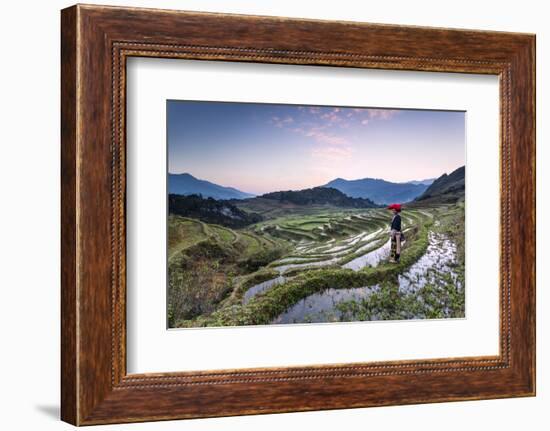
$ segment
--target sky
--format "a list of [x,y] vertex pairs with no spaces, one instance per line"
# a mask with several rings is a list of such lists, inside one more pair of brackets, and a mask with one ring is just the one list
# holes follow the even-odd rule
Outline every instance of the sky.
[[323,185],[336,178],[352,179],[379,178],[394,182],[402,182],[438,177],[465,164],[465,113],[461,111],[441,111],[248,103],[180,101],[168,100],[167,106],[168,169],[170,173],[189,173],[195,177],[250,193],[259,194],[281,190],[296,190]]

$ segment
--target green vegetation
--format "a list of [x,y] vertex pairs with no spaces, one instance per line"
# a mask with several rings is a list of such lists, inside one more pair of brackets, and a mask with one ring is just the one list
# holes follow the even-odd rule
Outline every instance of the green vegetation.
[[189,219],[184,219],[179,217],[169,216],[168,221],[168,254],[169,260],[180,251],[191,246],[205,238],[206,227],[203,222]]
[[[271,323],[297,303],[312,295],[332,289],[344,289],[378,286],[366,299],[342,301],[334,305],[331,319],[344,321],[361,320],[460,317],[464,315],[464,200],[452,204],[430,201],[425,204],[418,202],[406,207],[402,215],[405,238],[400,264],[390,263],[384,250],[388,242],[388,228],[392,213],[382,208],[345,208],[328,205],[301,205],[277,202],[272,199],[257,198],[230,202],[233,207],[246,214],[261,213],[261,220],[237,229],[193,218],[170,215],[168,228],[169,278],[169,327],[256,325]],[[452,242],[457,257],[448,264],[453,273],[432,276],[429,268],[425,275],[425,282],[418,284],[412,293],[399,288],[402,276],[426,254],[435,233]],[[283,275],[284,282],[270,283],[269,288],[259,290],[252,295],[248,291]],[[354,268],[354,262],[370,255],[374,255],[362,266]],[[308,322],[308,316],[303,316],[301,321]]]
[[274,287],[263,294],[256,297],[246,305],[241,305],[235,301],[228,302],[224,307],[208,316],[202,316],[193,321],[185,322],[177,322],[179,326],[223,326],[268,324],[291,305],[312,294],[330,288],[343,289],[375,284],[396,277],[417,260],[425,251],[428,244],[427,237],[428,227],[426,226],[414,234],[410,241],[411,245],[404,249],[403,258],[399,264],[386,263],[376,268],[368,267],[358,272],[338,268],[311,270],[298,275],[291,281]]
[[237,228],[246,226],[260,221],[263,218],[258,214],[246,212],[240,209],[226,201],[216,200],[212,198],[204,198],[199,195],[180,195],[170,194],[168,202],[169,210],[170,214],[199,219],[205,222],[219,224],[225,226]]
[[289,248],[289,244],[279,238],[269,239],[258,235],[253,232],[234,230],[222,226],[205,223],[199,220],[170,215],[168,219],[168,254],[169,258],[168,275],[168,296],[169,300],[168,313],[169,326],[173,327],[176,321],[189,319],[213,312],[221,302],[251,277],[244,277],[258,270],[272,261],[281,257]]
[[442,287],[431,284],[426,285],[413,294],[401,291],[396,283],[386,282],[382,283],[379,290],[372,293],[368,298],[361,301],[346,301],[338,303],[335,307],[339,313],[339,321],[391,320],[418,319],[459,318],[464,317],[464,292],[456,289],[453,283],[446,284]]
[[327,204],[339,207],[362,208],[373,208],[378,206],[368,198],[353,198],[346,195],[337,189],[328,187],[315,187],[313,188],[295,191],[294,190],[274,192],[262,195],[261,198],[300,205],[323,205]]
[[456,244],[457,250],[458,264],[464,266],[465,262],[465,204],[464,199],[460,199],[454,206],[446,206],[444,211],[439,214],[436,230],[445,234]]
[[464,220],[465,216],[464,201],[462,200],[454,207],[447,206],[437,208],[437,223],[432,227],[433,231],[444,235],[451,240],[456,247],[456,260],[451,264],[455,278],[450,273],[438,274],[432,271],[426,283],[417,290],[413,291],[400,290],[398,283],[385,280],[380,285],[380,289],[371,294],[368,298],[358,301],[345,301],[336,305],[339,315],[339,320],[344,321],[416,319],[423,318],[459,318],[465,316],[464,272],[465,264],[464,241]]

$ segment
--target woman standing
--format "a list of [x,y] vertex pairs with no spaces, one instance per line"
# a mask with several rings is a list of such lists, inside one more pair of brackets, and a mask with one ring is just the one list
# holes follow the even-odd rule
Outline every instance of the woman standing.
[[401,204],[393,204],[387,207],[392,210],[394,215],[392,219],[390,229],[391,247],[390,258],[390,262],[395,263],[399,263],[400,259],[402,234],[401,227],[401,218],[400,214],[401,210]]

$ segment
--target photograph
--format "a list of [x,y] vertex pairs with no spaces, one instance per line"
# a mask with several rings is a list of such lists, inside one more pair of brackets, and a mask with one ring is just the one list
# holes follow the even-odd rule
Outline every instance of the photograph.
[[394,320],[465,318],[465,111],[455,111],[203,101],[167,100],[167,218],[167,328],[208,327]]

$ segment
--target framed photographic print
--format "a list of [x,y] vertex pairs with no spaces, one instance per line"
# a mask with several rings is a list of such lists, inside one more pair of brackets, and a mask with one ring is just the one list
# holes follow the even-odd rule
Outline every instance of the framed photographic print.
[[526,396],[535,395],[535,36],[520,34],[80,5],[62,10],[62,420],[80,425]]

